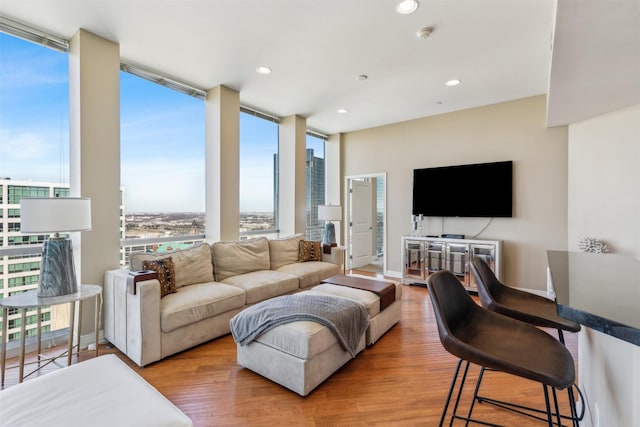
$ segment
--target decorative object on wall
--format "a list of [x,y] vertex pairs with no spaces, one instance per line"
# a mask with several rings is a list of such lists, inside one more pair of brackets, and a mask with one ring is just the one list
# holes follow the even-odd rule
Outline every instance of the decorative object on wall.
[[578,247],[581,251],[589,253],[609,253],[609,248],[606,244],[599,240],[595,238],[589,237],[585,237],[578,242]]
[[25,234],[54,234],[43,242],[42,262],[38,292],[38,297],[49,297],[65,295],[77,292],[78,287],[76,278],[72,246],[72,241],[65,236],[60,236],[60,232],[75,232],[91,230],[91,200],[87,198],[68,198],[22,198],[20,202],[21,218],[21,232]]
[[335,227],[332,221],[340,221],[342,217],[342,210],[341,206],[337,205],[319,205],[318,208],[318,219],[326,221],[325,227],[324,238],[323,244],[336,245]]

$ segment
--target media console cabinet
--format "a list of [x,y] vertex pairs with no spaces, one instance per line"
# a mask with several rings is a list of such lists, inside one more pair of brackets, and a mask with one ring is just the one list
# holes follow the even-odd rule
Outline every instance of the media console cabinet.
[[480,257],[492,268],[497,278],[501,279],[502,268],[501,263],[502,241],[498,240],[455,239],[449,238],[411,236],[402,236],[402,284],[408,284],[425,285],[429,275],[441,270],[448,270],[455,274],[469,292],[478,292],[469,263],[474,257]]

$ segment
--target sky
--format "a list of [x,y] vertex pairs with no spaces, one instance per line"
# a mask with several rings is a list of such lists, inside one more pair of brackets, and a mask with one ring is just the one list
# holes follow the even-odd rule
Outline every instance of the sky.
[[[172,90],[121,71],[121,184],[125,192],[125,212],[204,212],[205,101]],[[69,183],[69,96],[67,55],[0,32],[0,177],[10,177],[15,180],[43,181],[64,184]],[[240,212],[273,212],[273,154],[277,152],[278,130],[277,124],[242,113],[240,117]],[[308,137],[308,148],[314,148],[316,156],[324,157],[322,140]]]

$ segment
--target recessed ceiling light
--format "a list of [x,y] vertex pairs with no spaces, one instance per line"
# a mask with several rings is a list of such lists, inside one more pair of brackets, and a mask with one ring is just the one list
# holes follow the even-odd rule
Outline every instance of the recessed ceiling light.
[[256,68],[256,72],[263,75],[267,75],[271,73],[272,71],[272,69],[266,66],[260,66]]
[[456,86],[460,84],[461,82],[461,80],[457,79],[451,79],[453,80],[449,80],[444,84],[447,86]]
[[361,75],[356,76],[356,80],[360,81],[364,81],[368,79],[368,75],[364,74],[359,74]]
[[404,0],[399,2],[396,6],[396,12],[403,15],[410,14],[416,11],[419,6],[419,5],[418,1],[414,0]]
[[337,109],[337,113],[344,114],[348,113],[349,111],[348,109],[344,108],[339,108],[341,109]]

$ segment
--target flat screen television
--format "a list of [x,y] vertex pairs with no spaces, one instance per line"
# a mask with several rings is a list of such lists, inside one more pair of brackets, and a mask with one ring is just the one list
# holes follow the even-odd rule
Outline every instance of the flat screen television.
[[489,163],[458,165],[452,166],[414,169],[413,180],[413,214],[417,215],[445,217],[512,217],[512,204],[513,200],[512,191],[513,170],[512,161],[504,161]]

